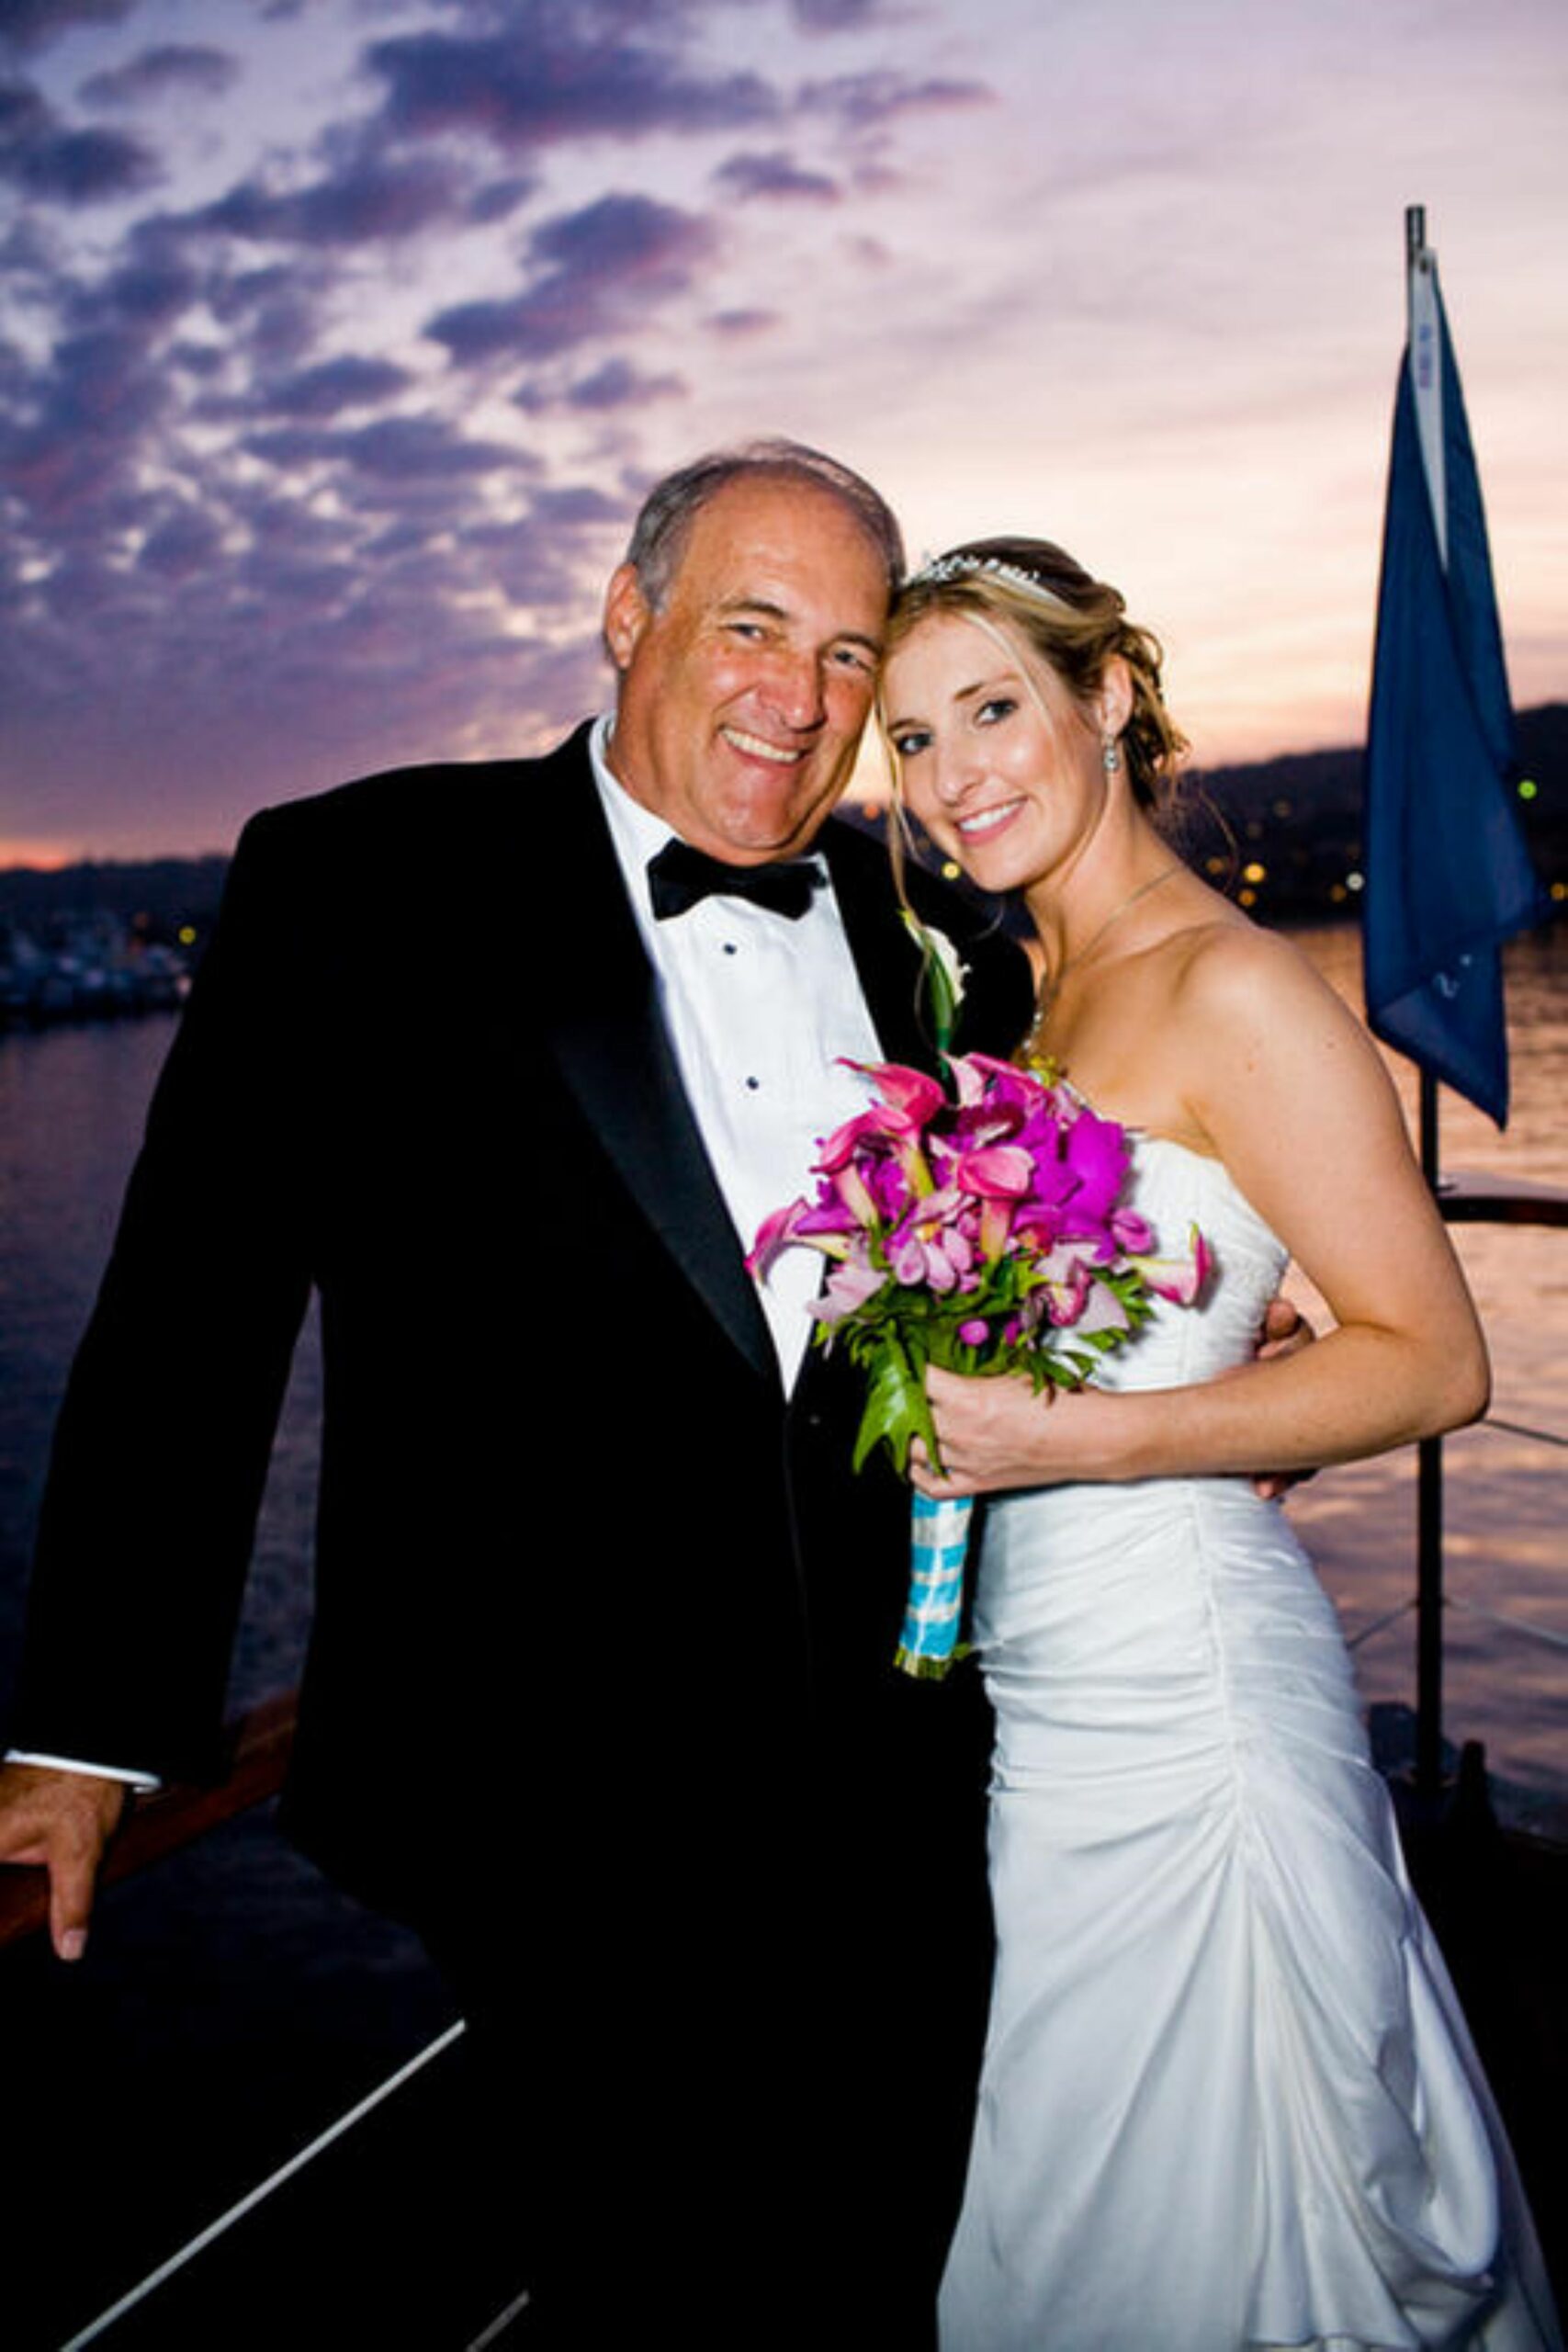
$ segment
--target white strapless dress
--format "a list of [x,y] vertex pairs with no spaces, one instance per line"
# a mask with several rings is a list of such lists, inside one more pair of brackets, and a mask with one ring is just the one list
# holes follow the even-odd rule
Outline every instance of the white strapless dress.
[[[1371,1762],[1337,1619],[1281,1514],[1238,1479],[1044,1488],[992,1501],[979,1562],[974,1627],[998,1721],[990,1829],[998,1963],[966,2196],[941,2295],[943,2352],[1242,2352],[1242,2347],[1484,2347],[1484,2352],[1536,2352],[1562,2342],[1515,2170],[1440,1958],[1407,1884],[1387,1793]],[[1218,1266],[1201,1308],[1166,1308],[1102,1373],[1103,1386],[1167,1388],[1201,1381],[1248,1359],[1286,1253],[1221,1167],[1166,1140],[1134,1140],[1135,1200],[1168,1250],[1198,1222]]]

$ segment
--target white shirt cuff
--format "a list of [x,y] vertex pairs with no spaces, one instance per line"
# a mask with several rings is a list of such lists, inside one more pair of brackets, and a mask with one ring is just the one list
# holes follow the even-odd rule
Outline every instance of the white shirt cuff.
[[53,1769],[120,1781],[139,1793],[152,1793],[164,1785],[159,1778],[138,1770],[45,1753],[10,1749],[6,1751],[5,1761]]

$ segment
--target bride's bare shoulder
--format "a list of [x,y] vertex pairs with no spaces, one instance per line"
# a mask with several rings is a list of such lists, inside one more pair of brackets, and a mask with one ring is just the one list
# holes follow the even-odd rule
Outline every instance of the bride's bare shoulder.
[[1394,1087],[1371,1035],[1355,1013],[1292,941],[1244,922],[1209,924],[1190,936],[1169,991],[1169,1033],[1186,1115],[1222,1159],[1245,1154],[1251,1181],[1243,1187],[1269,1214],[1259,1196],[1258,1166],[1281,1151],[1298,1157],[1314,1137],[1348,1126],[1364,1137],[1377,1136],[1397,1154],[1405,1150],[1403,1121]]
[[1305,956],[1287,937],[1259,928],[1238,910],[1228,908],[1175,935],[1169,943],[1171,1001],[1184,1017],[1244,1027],[1286,1015],[1295,1021],[1313,1016],[1332,1030],[1360,1031],[1359,1022]]

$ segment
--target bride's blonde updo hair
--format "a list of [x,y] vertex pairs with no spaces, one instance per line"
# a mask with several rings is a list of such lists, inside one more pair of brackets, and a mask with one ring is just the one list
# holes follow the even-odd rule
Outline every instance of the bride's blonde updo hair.
[[1115,588],[1089,575],[1065,550],[1048,541],[995,537],[965,543],[918,570],[907,582],[895,603],[886,645],[891,654],[921,620],[934,614],[961,613],[1003,626],[1054,674],[1081,705],[1100,687],[1108,661],[1119,657],[1127,666],[1133,687],[1132,709],[1120,739],[1135,802],[1155,815],[1168,813],[1188,745],[1166,707],[1161,688],[1162,648],[1152,632],[1125,619],[1125,600]]

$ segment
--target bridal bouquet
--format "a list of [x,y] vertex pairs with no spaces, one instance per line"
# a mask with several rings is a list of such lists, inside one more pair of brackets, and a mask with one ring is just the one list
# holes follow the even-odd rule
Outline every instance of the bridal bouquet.
[[[941,1455],[923,1381],[928,1364],[976,1374],[1024,1373],[1035,1385],[1082,1386],[1100,1352],[1122,1341],[1151,1312],[1151,1295],[1190,1305],[1207,1273],[1208,1251],[1194,1227],[1184,1259],[1159,1259],[1148,1222],[1119,1203],[1130,1165],[1123,1130],[1033,1071],[976,1054],[949,1060],[953,1094],[932,1078],[902,1065],[852,1065],[871,1080],[878,1099],[822,1143],[815,1197],[795,1200],[763,1221],[747,1264],[761,1279],[784,1247],[809,1245],[832,1261],[822,1295],[813,1307],[818,1344],[842,1344],[868,1379],[853,1467],[884,1443],[902,1474],[916,1434],[940,1471]],[[897,1663],[915,1676],[941,1677],[955,1655],[971,1500],[931,1501],[916,1495],[911,1595]]]

